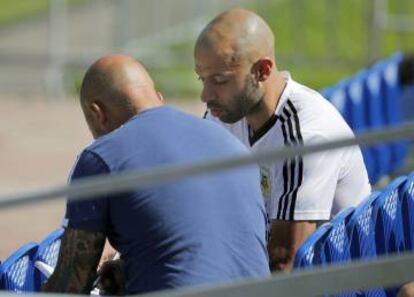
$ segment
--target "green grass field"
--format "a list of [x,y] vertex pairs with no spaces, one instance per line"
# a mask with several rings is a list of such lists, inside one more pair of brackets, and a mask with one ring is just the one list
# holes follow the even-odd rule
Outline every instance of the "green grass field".
[[[49,6],[49,0],[1,0],[0,5],[0,27],[6,25],[12,24],[21,20],[22,20],[46,13]],[[79,3],[86,0],[66,0],[67,3],[71,5]]]
[[38,14],[43,13],[47,10],[48,6],[48,0],[2,0],[0,6],[0,26],[12,23]]
[[[275,0],[271,1],[258,1],[259,5],[250,7],[263,17],[269,24],[275,33],[276,37],[276,56],[279,69],[289,70],[295,79],[313,88],[318,89],[334,84],[339,80],[350,76],[373,62],[370,45],[371,33],[372,1],[356,0]],[[158,87],[168,97],[183,98],[198,98],[201,86],[193,70],[193,45],[196,40],[189,40],[184,43],[172,44],[168,49],[175,61],[174,66],[167,68],[152,68],[148,65]],[[46,12],[48,7],[48,0],[2,0],[0,5],[0,26]],[[400,50],[404,52],[414,52],[414,32],[406,33],[399,33],[383,31],[379,58],[385,58]],[[389,13],[404,14],[414,19],[414,0],[394,0],[390,2]],[[68,87],[74,90],[74,79],[79,84],[79,74],[75,74],[76,79],[69,78]],[[65,0],[71,3],[81,2],[86,0]]]
[[[268,6],[257,7],[256,11],[269,23],[276,35],[276,51],[280,66],[291,71],[296,79],[318,89],[332,84],[348,76],[352,75],[357,71],[373,62],[370,48],[371,28],[372,1],[348,0],[297,0],[295,1],[275,1]],[[400,50],[407,52],[414,52],[414,31],[410,33],[397,33],[383,31],[381,48],[379,58],[385,58]],[[390,1],[389,12],[407,15],[414,19],[414,1],[406,0]]]
[[[370,65],[373,61],[370,46],[372,1],[350,0],[287,0],[283,1],[268,1],[269,5],[262,5],[255,7],[251,7],[267,21],[275,33],[276,37],[276,57],[279,69],[289,70],[295,79],[311,87],[318,89],[331,85],[342,79],[351,76],[361,69]],[[187,42],[189,43],[172,45],[173,52],[177,48],[177,55],[189,57],[182,62],[179,67],[168,69],[153,69],[152,73],[158,86],[167,96],[180,97],[199,97],[200,83],[193,72],[192,49],[194,41]],[[414,52],[414,32],[408,33],[396,33],[383,31],[379,58],[385,58],[400,50],[404,52]],[[390,1],[389,13],[402,13],[414,18],[414,1],[406,0]]]

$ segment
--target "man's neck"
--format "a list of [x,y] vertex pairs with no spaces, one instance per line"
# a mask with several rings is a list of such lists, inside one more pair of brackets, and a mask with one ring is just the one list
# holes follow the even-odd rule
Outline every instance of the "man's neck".
[[159,107],[164,105],[163,102],[155,100],[149,100],[145,102],[140,102],[140,104],[135,104],[134,109],[134,116],[145,111],[150,109]]
[[275,79],[266,86],[265,87],[265,92],[263,100],[246,116],[246,120],[253,131],[256,131],[260,129],[274,114],[278,105],[279,101],[287,83],[281,73],[277,73]]

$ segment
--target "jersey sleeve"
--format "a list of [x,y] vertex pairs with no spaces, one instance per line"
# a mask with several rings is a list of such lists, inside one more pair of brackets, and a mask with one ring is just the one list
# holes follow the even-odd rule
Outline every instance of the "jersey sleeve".
[[[92,197],[89,199],[76,200],[70,197],[67,200],[65,220],[67,226],[71,228],[95,232],[101,232],[106,233],[108,222],[108,198],[100,196],[101,197]],[[109,174],[109,169],[106,163],[96,154],[87,150],[85,150],[79,157],[74,167],[69,180],[71,184],[83,178],[99,175]]]
[[[332,150],[303,156],[299,156],[285,161],[283,167],[283,193],[279,198],[276,210],[276,219],[283,220],[329,220],[330,218],[336,188],[339,177],[342,150]],[[310,136],[304,133],[303,137],[306,145],[310,145],[328,141],[323,135],[314,134]]]
[[336,189],[335,198],[332,209],[332,213],[335,214],[344,209],[352,206],[356,206],[371,194],[371,187],[361,151],[359,147],[355,146],[347,148],[346,152],[347,158],[346,166],[343,166],[339,178],[339,183]]

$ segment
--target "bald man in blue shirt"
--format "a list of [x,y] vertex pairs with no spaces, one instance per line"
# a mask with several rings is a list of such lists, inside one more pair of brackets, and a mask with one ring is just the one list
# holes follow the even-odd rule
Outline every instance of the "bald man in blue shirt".
[[[67,222],[56,270],[43,288],[47,292],[89,293],[96,275],[96,270],[106,239],[120,252],[124,264],[125,288],[127,294],[135,294],[165,289],[228,282],[241,279],[267,277],[269,273],[265,236],[266,218],[259,182],[259,172],[255,165],[211,173],[153,186],[143,187],[113,195],[102,195],[86,200],[68,199],[66,216]],[[81,90],[81,106],[95,141],[80,154],[70,178],[71,182],[88,176],[103,175],[145,170],[159,166],[185,164],[221,157],[248,154],[247,150],[229,133],[214,123],[199,119],[170,107],[163,106],[160,95],[154,88],[153,82],[141,64],[132,58],[121,55],[109,55],[95,62],[86,73]]]

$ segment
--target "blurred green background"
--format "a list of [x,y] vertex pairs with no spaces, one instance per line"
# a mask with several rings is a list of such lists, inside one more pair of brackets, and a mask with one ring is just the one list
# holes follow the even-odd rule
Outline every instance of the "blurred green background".
[[[374,1],[364,0],[292,0],[290,1],[268,1],[245,6],[255,11],[265,19],[274,31],[276,38],[276,57],[279,69],[289,70],[295,79],[313,88],[318,89],[334,84],[338,81],[354,74],[362,68],[367,67],[378,59],[385,58],[398,51],[409,53],[414,52],[414,31],[400,32],[381,30],[379,38],[380,48],[375,48],[372,35],[373,11]],[[171,45],[171,50],[182,63],[173,68],[165,69],[154,69],[152,73],[162,90],[171,96],[180,97],[193,97],[199,94],[199,83],[195,78],[192,62],[194,39],[189,41]],[[388,13],[403,15],[414,19],[414,1],[396,1],[389,1]]]
[[[99,50],[88,52],[87,58],[75,60],[84,53],[70,49],[70,37],[76,33],[73,24],[65,25],[68,32],[66,53],[76,52],[75,58],[66,58],[63,64],[64,92],[71,95],[76,94],[87,64],[106,52],[121,51],[134,55],[145,63],[155,80],[157,87],[168,97],[198,99],[201,86],[193,70],[193,45],[201,24],[205,24],[220,11],[235,5],[244,7],[254,10],[266,20],[274,31],[276,36],[276,57],[279,69],[289,70],[295,79],[315,89],[323,88],[351,75],[379,59],[389,56],[397,51],[401,51],[409,53],[414,51],[414,28],[413,23],[397,28],[390,22],[391,16],[397,20],[406,19],[414,20],[414,0],[342,0],[228,1],[218,5],[216,0],[203,5],[200,1],[177,1],[172,0],[156,1],[99,0],[66,0],[66,10],[78,12],[91,10],[90,27],[96,26],[94,30],[90,31],[91,36],[109,34],[113,43],[110,47],[106,45]],[[2,0],[0,12],[0,35],[3,28],[11,28],[17,23],[33,18],[47,17],[51,2],[47,0]],[[91,14],[98,6],[101,11],[112,9],[114,20],[101,32],[96,24],[101,21]],[[174,18],[183,21],[184,27],[173,33],[168,33],[173,26],[167,22]],[[166,38],[147,38],[150,34],[161,35],[164,30]],[[201,20],[198,27],[191,25],[191,18]],[[93,44],[88,48],[87,42],[83,42],[85,52],[97,46]],[[138,14],[149,15],[151,22],[143,20]],[[185,16],[178,15],[176,11],[189,10]],[[141,38],[142,33],[147,27],[151,29]],[[377,22],[378,14],[383,23]],[[160,8],[166,11],[159,15]],[[163,41],[171,37],[167,43]],[[49,23],[49,36],[51,31]]]
[[[367,67],[378,59],[387,57],[398,51],[402,51],[407,53],[414,52],[414,32],[398,32],[382,31],[380,37],[381,49],[371,47],[372,35],[373,1],[349,0],[295,0],[291,1],[269,1],[255,5],[246,5],[254,10],[265,19],[274,31],[276,38],[276,57],[279,69],[289,70],[295,79],[313,88],[318,89],[334,84],[338,81],[354,74],[362,68]],[[153,74],[161,88],[173,96],[186,96],[191,97],[199,93],[199,83],[195,78],[192,67],[193,47],[194,40],[187,43],[174,44],[170,47],[180,60],[186,60],[182,64],[170,69],[154,69]],[[389,13],[403,14],[414,19],[414,1],[390,1]],[[375,56],[372,51],[378,51]]]

